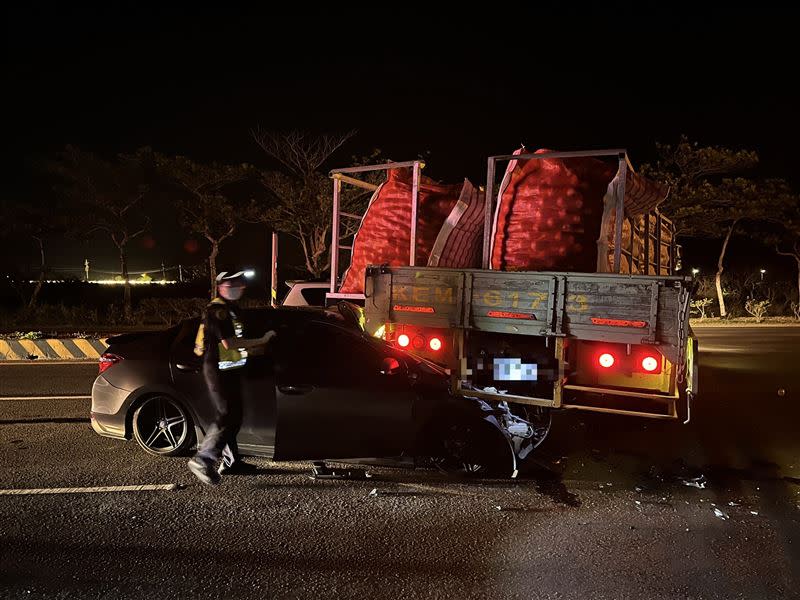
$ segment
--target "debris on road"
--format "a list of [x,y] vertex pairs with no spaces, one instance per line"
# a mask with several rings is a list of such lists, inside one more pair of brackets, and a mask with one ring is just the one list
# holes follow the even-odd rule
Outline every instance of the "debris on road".
[[703,475],[698,476],[700,477],[684,479],[682,481],[685,486],[698,488],[699,489],[705,489],[707,484],[706,477]]
[[713,509],[715,516],[716,516],[722,520],[729,520],[729,516],[725,513],[717,508]]
[[350,480],[358,480],[371,479],[373,476],[364,469],[356,468],[350,468],[340,469],[332,468],[320,461],[312,463],[312,479],[327,479]]
[[[413,490],[379,490],[378,488],[374,488],[368,493],[367,497],[373,498],[376,497],[418,497],[428,495],[427,493]],[[501,510],[500,506],[496,507]]]

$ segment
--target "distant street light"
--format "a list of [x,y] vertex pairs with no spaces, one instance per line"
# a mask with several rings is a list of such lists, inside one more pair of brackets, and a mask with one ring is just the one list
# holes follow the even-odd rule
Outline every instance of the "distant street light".
[[251,279],[255,277],[255,271],[251,269],[247,270],[245,270],[244,275],[246,278]]
[[691,271],[693,275],[697,275],[700,271],[700,269],[698,268],[692,268]]
[[763,283],[764,275],[766,272],[766,270],[762,268],[763,269],[760,269],[761,280]]

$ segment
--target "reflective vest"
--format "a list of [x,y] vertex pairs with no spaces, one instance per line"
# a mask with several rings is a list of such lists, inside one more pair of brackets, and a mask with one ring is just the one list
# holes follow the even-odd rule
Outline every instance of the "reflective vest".
[[[218,346],[219,359],[217,367],[221,370],[229,370],[239,368],[245,366],[248,354],[246,350],[242,348],[225,348],[223,344],[219,341]],[[195,355],[200,356],[204,354],[205,345],[204,334],[204,324],[201,323],[196,334],[194,350]],[[239,338],[243,338],[243,325],[232,310],[227,309],[231,318],[233,324],[235,337]],[[225,301],[220,298],[214,298],[210,303],[226,306]]]

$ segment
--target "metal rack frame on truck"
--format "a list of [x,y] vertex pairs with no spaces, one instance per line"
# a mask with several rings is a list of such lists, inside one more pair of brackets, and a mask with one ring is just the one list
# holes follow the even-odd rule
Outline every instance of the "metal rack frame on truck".
[[411,214],[409,260],[409,266],[415,266],[416,259],[417,213],[421,171],[425,165],[423,161],[416,161],[394,162],[364,166],[336,169],[330,171],[330,176],[333,181],[333,206],[331,244],[331,269],[330,290],[326,297],[330,300],[349,300],[364,301],[364,294],[343,294],[338,292],[339,262],[341,250],[348,250],[352,253],[353,247],[340,245],[340,224],[342,218],[361,220],[364,216],[340,211],[340,202],[342,183],[346,183],[369,191],[374,191],[379,187],[352,176],[354,174],[406,168],[412,168]]
[[[491,238],[494,205],[493,203],[498,163],[522,160],[536,160],[582,158],[602,158],[615,157],[618,162],[618,173],[614,183],[615,206],[614,257],[615,272],[619,273],[622,262],[621,257],[625,254],[633,264],[636,260],[633,250],[635,235],[630,235],[628,248],[623,247],[623,224],[627,220],[633,232],[638,226],[630,216],[625,215],[626,182],[628,171],[635,172],[625,149],[603,149],[605,150],[530,153],[492,156],[487,159],[486,195],[487,199],[484,218],[484,235],[482,268],[489,269]],[[675,243],[664,242],[661,237],[663,227],[673,228],[671,221],[665,217],[657,210],[645,212],[643,235],[646,241],[653,240],[655,248],[654,257],[649,252],[651,244],[644,243],[644,273],[649,273],[651,265],[657,275],[663,270],[671,272],[678,263],[679,255],[679,246]],[[668,265],[662,265],[660,249],[667,243],[670,247]],[[642,272],[641,265],[636,265]]]
[[[672,224],[655,208],[626,215],[626,179],[632,167],[624,148],[594,151],[533,153],[492,156],[488,159],[481,268],[453,269],[416,265],[417,221],[421,160],[331,171],[334,197],[329,301],[345,300],[364,302],[366,331],[450,369],[453,394],[541,409],[572,409],[662,419],[678,419],[678,399],[686,398],[688,423],[691,399],[697,390],[696,343],[687,324],[692,277],[671,275],[678,260]],[[608,192],[613,194],[613,260],[598,238],[598,273],[579,273],[555,271],[501,271],[491,269],[493,214],[503,194],[495,194],[498,163],[512,161],[577,159],[616,159],[618,168]],[[354,247],[339,245],[340,218],[362,219],[362,215],[341,213],[339,202],[342,182],[371,190],[378,188],[353,176],[359,172],[412,168],[411,213],[409,258],[406,265],[371,265],[366,272],[363,295],[339,293],[340,253]],[[625,260],[629,271],[644,275],[620,273]],[[615,272],[602,271],[604,262]],[[636,238],[640,252],[633,251]]]

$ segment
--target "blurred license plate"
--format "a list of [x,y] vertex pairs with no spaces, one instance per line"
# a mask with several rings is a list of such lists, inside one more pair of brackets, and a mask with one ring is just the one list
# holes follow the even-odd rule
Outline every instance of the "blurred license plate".
[[502,358],[493,358],[493,377],[495,381],[537,381],[537,375],[538,369],[536,363],[526,363],[520,358],[511,358],[506,357]]

